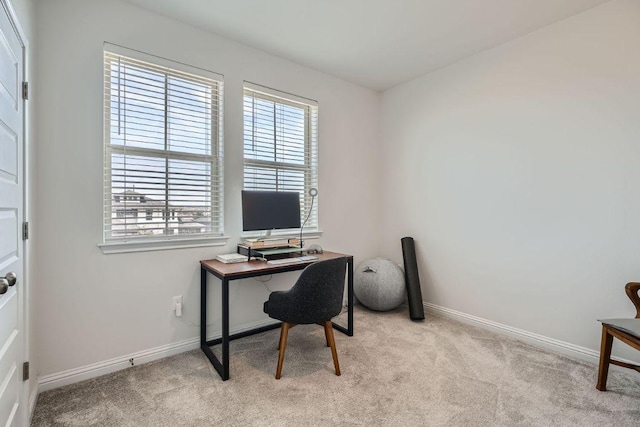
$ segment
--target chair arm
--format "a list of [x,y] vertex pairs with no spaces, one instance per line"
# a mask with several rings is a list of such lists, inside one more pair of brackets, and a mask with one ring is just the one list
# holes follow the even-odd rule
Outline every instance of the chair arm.
[[637,312],[635,317],[640,319],[640,296],[637,294],[640,289],[640,283],[636,282],[629,282],[625,287],[625,291],[627,295],[631,300],[635,307]]
[[269,308],[264,312],[271,317],[275,318],[279,320],[283,320],[281,317],[289,312],[297,306],[292,302],[291,290],[287,290],[283,291],[275,291],[270,294],[265,306],[265,308]]

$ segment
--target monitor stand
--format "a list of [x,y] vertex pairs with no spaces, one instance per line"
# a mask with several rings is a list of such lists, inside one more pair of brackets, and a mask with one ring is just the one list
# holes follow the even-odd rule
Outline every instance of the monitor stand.
[[261,258],[269,260],[276,259],[294,257],[303,255],[302,249],[295,247],[290,247],[288,248],[283,248],[261,249],[253,250],[252,252],[257,255]]

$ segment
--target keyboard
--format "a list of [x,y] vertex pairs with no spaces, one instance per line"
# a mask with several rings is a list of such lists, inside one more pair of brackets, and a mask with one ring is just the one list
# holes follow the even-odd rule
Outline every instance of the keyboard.
[[295,257],[285,258],[267,261],[267,264],[274,265],[293,264],[298,263],[302,263],[318,259],[318,257],[314,256],[306,255],[308,256]]

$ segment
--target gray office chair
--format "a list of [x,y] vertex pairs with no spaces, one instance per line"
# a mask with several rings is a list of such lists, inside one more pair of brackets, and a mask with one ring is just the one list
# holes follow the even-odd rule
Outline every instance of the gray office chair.
[[324,326],[326,342],[331,349],[336,375],[341,375],[335,344],[331,319],[340,313],[342,306],[347,258],[337,258],[329,260],[315,262],[304,269],[294,286],[289,291],[277,291],[270,293],[269,300],[264,303],[264,312],[272,318],[282,321],[279,345],[279,356],[275,379],[280,379],[289,329],[299,324],[317,324]]

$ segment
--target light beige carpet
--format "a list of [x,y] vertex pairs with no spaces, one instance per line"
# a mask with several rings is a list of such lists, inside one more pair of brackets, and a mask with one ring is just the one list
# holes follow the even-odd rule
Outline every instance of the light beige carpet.
[[388,313],[371,312],[356,306],[354,338],[336,333],[336,340],[342,371],[341,378],[334,375],[330,350],[325,346],[323,331],[319,326],[299,326],[291,330],[281,380],[274,379],[277,356],[278,330],[231,342],[231,379],[223,383],[200,349],[91,380],[42,393],[38,398],[32,426],[426,426],[640,426],[640,374],[610,371],[607,393],[595,390],[597,366],[572,360],[490,332],[429,314],[423,323],[409,320],[406,306]]

